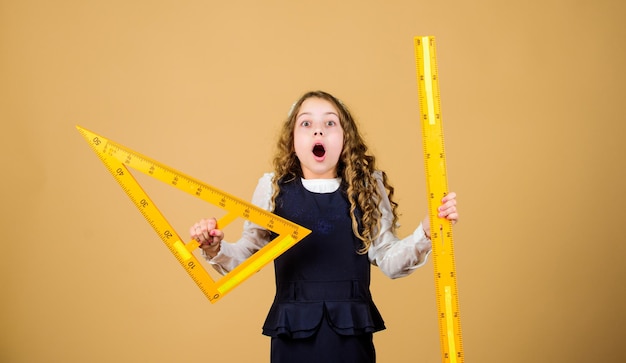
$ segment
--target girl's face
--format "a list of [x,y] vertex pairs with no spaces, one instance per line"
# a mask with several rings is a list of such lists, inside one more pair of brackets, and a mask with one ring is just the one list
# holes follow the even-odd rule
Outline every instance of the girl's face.
[[302,103],[297,115],[294,130],[294,146],[296,154],[299,158],[302,171],[305,179],[325,179],[337,177],[337,165],[343,146],[343,131],[339,117],[339,113],[331,102],[320,98],[308,98]]

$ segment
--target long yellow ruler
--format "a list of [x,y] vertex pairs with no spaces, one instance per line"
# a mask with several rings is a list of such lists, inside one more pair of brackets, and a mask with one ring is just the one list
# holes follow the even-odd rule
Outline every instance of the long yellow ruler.
[[[210,301],[214,303],[237,286],[310,233],[307,229],[256,206],[182,173],[81,127],[76,127],[109,171],[181,265]],[[221,229],[237,218],[248,220],[277,234],[277,237],[230,272],[216,281],[212,278],[192,252],[200,246],[195,240],[184,242],[130,172],[130,168],[134,169],[180,190],[226,210],[227,214],[220,218],[217,224]]]
[[459,306],[457,287],[452,227],[450,221],[439,218],[437,209],[441,203],[441,199],[448,193],[448,189],[442,120],[440,105],[440,96],[436,55],[435,38],[431,36],[414,37],[419,102],[421,118],[427,188],[428,205],[431,228],[432,253],[434,266],[436,294],[442,356],[442,362],[459,363],[464,362]]

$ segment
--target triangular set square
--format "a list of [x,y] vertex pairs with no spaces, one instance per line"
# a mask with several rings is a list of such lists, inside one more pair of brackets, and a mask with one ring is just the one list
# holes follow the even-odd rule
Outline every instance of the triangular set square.
[[[109,171],[181,265],[211,302],[215,303],[234,288],[309,234],[309,230],[263,209],[202,182],[81,127],[76,127]],[[226,210],[227,214],[218,220],[218,224],[222,229],[238,217],[248,220],[277,234],[277,237],[230,272],[218,279],[213,279],[192,252],[199,246],[197,241],[184,242],[150,198],[129,170],[129,168],[136,170],[193,196]]]

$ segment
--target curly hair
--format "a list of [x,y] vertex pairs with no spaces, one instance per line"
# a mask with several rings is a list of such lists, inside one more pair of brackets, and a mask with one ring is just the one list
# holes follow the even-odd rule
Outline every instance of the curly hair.
[[[380,228],[381,214],[379,207],[381,196],[377,186],[375,162],[375,157],[369,154],[366,144],[358,131],[356,123],[348,109],[341,101],[330,94],[323,91],[312,91],[304,94],[299,99],[292,107],[281,129],[273,162],[274,169],[273,190],[271,205],[275,206],[275,201],[280,191],[280,183],[290,181],[303,175],[299,159],[296,155],[294,145],[294,128],[298,112],[303,102],[309,98],[318,98],[328,101],[335,107],[339,114],[339,120],[344,132],[343,147],[337,166],[337,176],[341,178],[342,188],[350,204],[350,212],[353,232],[362,242],[362,247],[358,252],[362,254],[367,253]],[[394,189],[389,182],[386,173],[381,171],[383,184],[392,208],[393,218],[391,229],[395,231],[398,220],[397,203],[393,201]],[[362,216],[359,221],[358,215]]]

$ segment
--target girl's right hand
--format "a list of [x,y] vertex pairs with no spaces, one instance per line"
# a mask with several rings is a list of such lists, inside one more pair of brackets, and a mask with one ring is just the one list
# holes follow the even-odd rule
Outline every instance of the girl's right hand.
[[204,251],[206,255],[212,258],[216,256],[219,253],[224,235],[222,231],[218,229],[216,218],[210,218],[208,219],[203,219],[196,223],[190,227],[190,234],[191,238],[196,240]]

